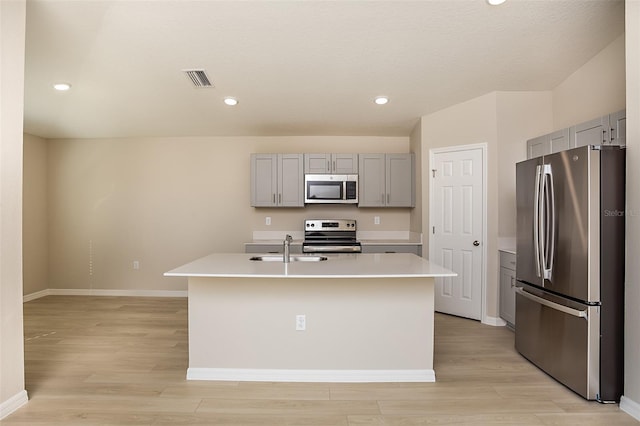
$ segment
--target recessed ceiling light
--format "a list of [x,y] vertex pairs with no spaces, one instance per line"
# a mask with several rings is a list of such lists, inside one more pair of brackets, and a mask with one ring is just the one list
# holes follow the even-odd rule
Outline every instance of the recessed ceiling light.
[[384,96],[379,96],[374,99],[374,102],[379,105],[383,105],[387,103],[388,103],[389,100],[388,97]]
[[70,90],[71,86],[70,84],[66,83],[55,83],[53,86],[55,90],[62,91],[66,91]]
[[487,0],[487,3],[490,5],[495,6],[503,4],[507,0]]
[[224,103],[229,106],[234,106],[238,104],[238,100],[232,97],[225,97],[224,99]]

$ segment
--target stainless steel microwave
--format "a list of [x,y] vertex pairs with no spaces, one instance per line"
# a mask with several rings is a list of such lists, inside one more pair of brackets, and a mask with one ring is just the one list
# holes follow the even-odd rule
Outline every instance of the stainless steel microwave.
[[305,203],[345,204],[358,204],[358,174],[343,175],[333,174],[307,174],[305,177]]

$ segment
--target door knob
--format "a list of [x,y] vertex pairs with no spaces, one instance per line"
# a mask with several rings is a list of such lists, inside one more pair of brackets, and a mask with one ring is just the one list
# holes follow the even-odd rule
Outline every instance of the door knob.
[[480,245],[479,241],[475,240],[473,243],[474,246],[478,246]]

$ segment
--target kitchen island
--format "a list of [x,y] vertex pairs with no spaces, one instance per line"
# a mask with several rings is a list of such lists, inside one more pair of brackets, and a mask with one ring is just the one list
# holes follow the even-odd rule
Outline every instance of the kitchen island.
[[189,319],[189,362],[187,380],[350,382],[435,382],[433,360],[434,278],[456,276],[453,272],[412,254],[398,253],[394,254],[350,254],[328,255],[325,261],[293,261],[289,263],[249,260],[254,254],[212,254],[165,273],[165,276],[188,277]]

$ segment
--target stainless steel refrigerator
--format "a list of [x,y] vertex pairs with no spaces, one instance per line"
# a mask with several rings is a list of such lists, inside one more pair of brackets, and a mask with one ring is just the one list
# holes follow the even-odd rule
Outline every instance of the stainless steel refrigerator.
[[585,146],[517,163],[516,167],[517,205],[517,253],[516,276],[519,286],[516,290],[515,347],[521,354],[547,373],[586,399],[607,402],[619,401],[623,390],[624,322],[625,150],[618,147]]

